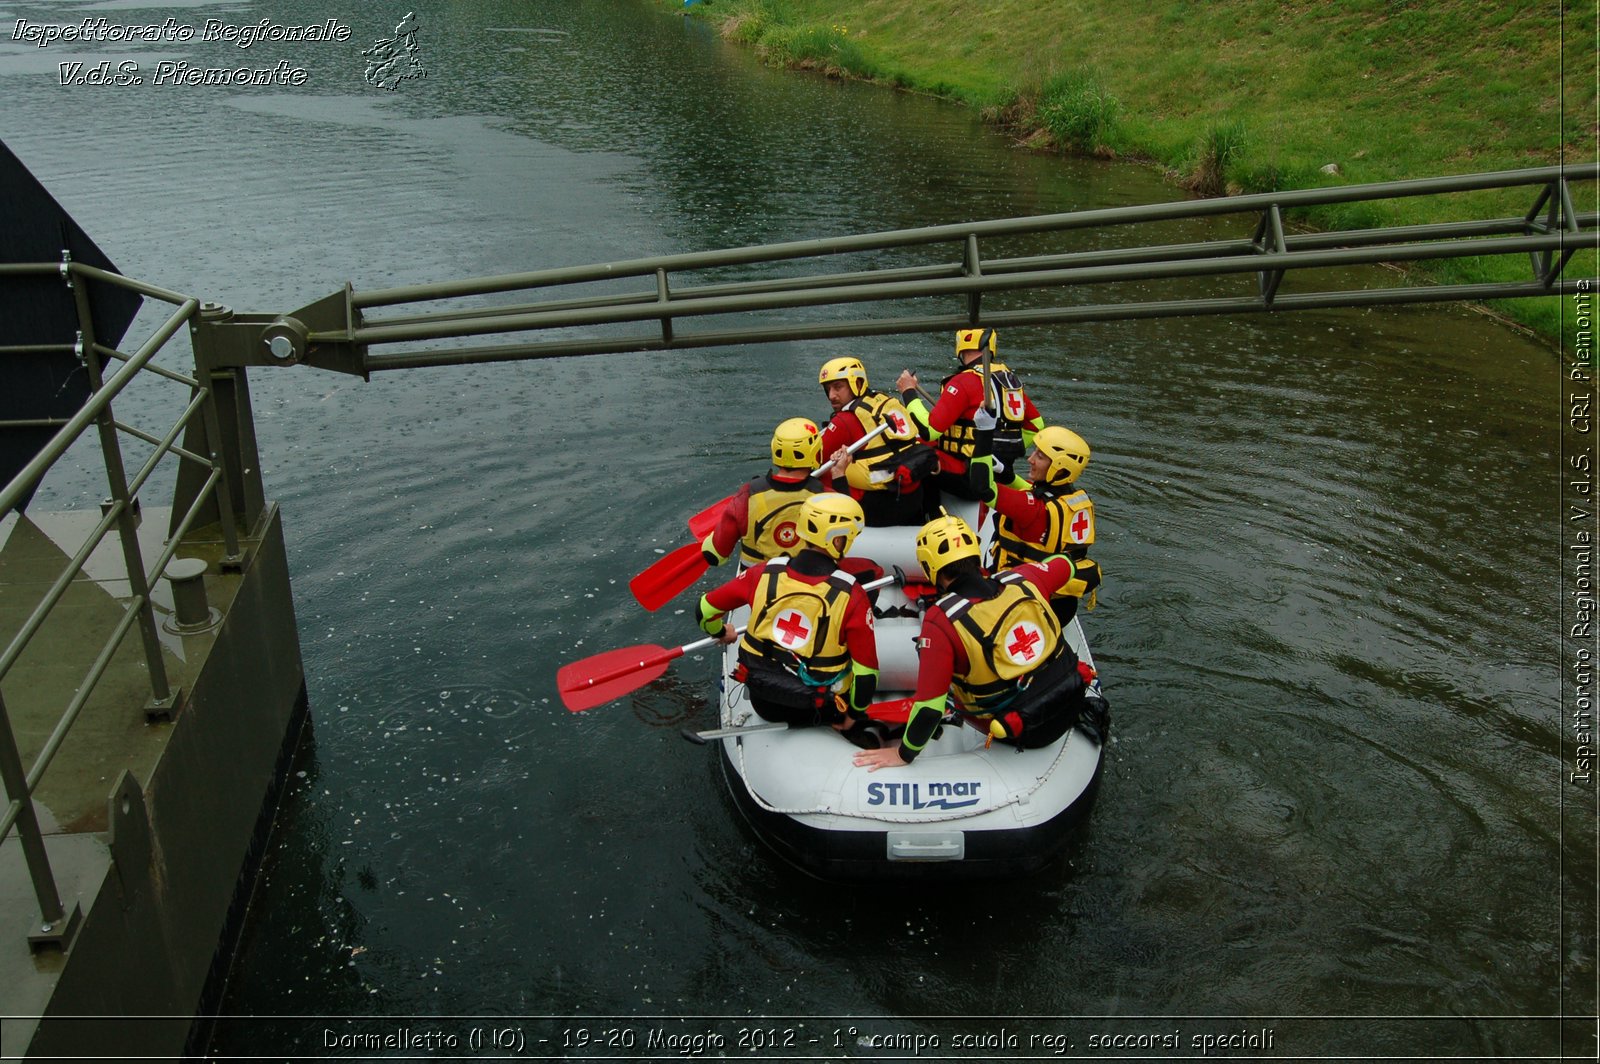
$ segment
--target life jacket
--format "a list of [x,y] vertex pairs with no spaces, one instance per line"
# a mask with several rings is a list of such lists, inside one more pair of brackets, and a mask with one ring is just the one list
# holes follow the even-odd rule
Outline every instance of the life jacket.
[[912,479],[918,481],[933,471],[937,462],[931,450],[926,449],[908,412],[899,398],[870,390],[841,407],[841,413],[851,413],[856,417],[864,432],[870,432],[883,423],[889,426],[884,432],[867,443],[852,456],[852,463],[859,463],[872,474],[891,474],[870,476],[873,483],[869,490],[895,490],[896,483],[893,473],[897,466],[906,465],[911,472]]
[[1041,540],[1029,542],[1016,534],[1009,517],[998,515],[990,566],[992,570],[1007,569],[1026,562],[1036,563],[1058,554],[1067,554],[1076,560],[1086,556],[1088,547],[1095,542],[1094,506],[1085,491],[1067,486],[1056,488],[1037,484],[1032,491],[1045,507],[1048,524]]
[[766,562],[752,595],[750,620],[740,645],[741,659],[753,659],[752,664],[770,663],[800,677],[808,686],[821,687],[849,678],[850,656],[844,642],[844,621],[855,580],[850,574],[836,570],[819,583],[806,583],[789,573],[790,558],[781,555]]
[[983,600],[968,599],[951,591],[936,602],[958,633],[968,660],[968,671],[951,679],[958,710],[971,714],[1003,713],[1019,693],[1029,685],[1031,677],[1061,656],[1066,647],[1058,620],[1039,590],[1015,571],[1001,573],[993,579],[1000,585],[996,596]]
[[788,555],[801,546],[797,533],[799,510],[805,500],[821,488],[813,478],[795,482],[776,481],[768,474],[753,479],[748,502],[748,515],[745,532],[741,542],[741,560],[745,566],[759,565],[774,557]]
[[[1017,376],[1002,363],[990,362],[988,398],[997,418],[991,452],[1009,468],[1009,463],[1022,456],[1024,450],[1022,433],[1026,408],[1023,388]],[[966,464],[970,462],[976,447],[975,426],[970,413],[951,424],[934,443],[936,447]],[[973,373],[981,382],[983,375],[981,363],[966,367],[944,379],[941,385],[947,385],[964,373]]]

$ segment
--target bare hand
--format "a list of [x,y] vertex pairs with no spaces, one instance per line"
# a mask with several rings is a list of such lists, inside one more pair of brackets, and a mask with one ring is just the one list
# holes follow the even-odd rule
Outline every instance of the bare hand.
[[832,464],[832,473],[841,474],[846,471],[852,459],[852,455],[846,447],[840,446],[830,457]]
[[726,645],[731,644],[739,638],[739,634],[733,626],[725,624],[722,631],[717,638],[722,645]]
[[896,390],[902,393],[909,390],[915,390],[919,387],[917,376],[908,369],[901,372],[896,381]]
[[900,745],[897,743],[891,747],[872,750],[862,750],[854,755],[853,762],[856,767],[866,767],[870,773],[882,768],[891,767],[902,767],[908,764],[900,755]]

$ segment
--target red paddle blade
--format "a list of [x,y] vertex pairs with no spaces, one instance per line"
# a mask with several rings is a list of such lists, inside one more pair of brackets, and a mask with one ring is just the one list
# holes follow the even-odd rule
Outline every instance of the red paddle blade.
[[693,584],[709,567],[698,544],[687,544],[664,556],[630,581],[629,588],[642,607],[649,611],[656,610]]
[[693,536],[702,539],[712,531],[716,526],[724,508],[732,501],[733,497],[729,496],[713,504],[690,518],[688,522],[688,528]]
[[913,704],[913,699],[909,697],[872,704],[867,711],[869,719],[886,723],[904,724],[908,721]]
[[558,691],[562,702],[571,712],[579,712],[608,703],[645,685],[664,674],[671,660],[683,654],[681,648],[668,649],[653,645],[640,645],[611,650],[562,667],[557,673]]

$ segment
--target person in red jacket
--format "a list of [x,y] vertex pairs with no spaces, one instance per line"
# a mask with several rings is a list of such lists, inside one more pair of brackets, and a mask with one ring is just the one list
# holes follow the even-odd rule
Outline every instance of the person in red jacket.
[[740,644],[735,679],[745,684],[754,709],[763,719],[799,727],[829,723],[854,741],[872,734],[865,716],[877,686],[878,662],[870,602],[857,580],[839,565],[865,523],[858,503],[837,492],[812,495],[801,506],[798,534],[803,547],[792,558],[780,556],[747,571],[701,597],[698,616],[702,630],[728,644],[738,637],[724,619],[727,612],[740,606],[750,606],[750,619]]
[[995,483],[994,469],[987,459],[991,442],[980,411],[976,451],[969,472],[980,501],[986,502],[996,513],[995,535],[987,565],[993,572],[1028,562],[1041,562],[1058,553],[1072,557],[1077,575],[1051,598],[1051,606],[1063,627],[1075,616],[1080,603],[1093,610],[1102,575],[1097,563],[1086,556],[1096,537],[1094,504],[1077,482],[1090,458],[1090,448],[1080,435],[1062,426],[1048,426],[1034,435],[1034,451],[1028,456],[1029,490]]
[[918,563],[942,594],[925,614],[918,642],[919,670],[912,712],[898,744],[856,754],[854,764],[873,770],[910,764],[932,738],[948,706],[984,725],[995,740],[1022,748],[1047,747],[1076,725],[1094,741],[1102,742],[1109,730],[1109,713],[1104,699],[1087,693],[1093,670],[1081,665],[1048,604],[1048,597],[1074,577],[1074,563],[1064,554],[989,576],[981,569],[979,539],[962,519],[945,515],[924,526],[917,540]]
[[789,418],[777,425],[771,440],[771,470],[742,486],[723,509],[716,525],[702,542],[702,555],[709,565],[721,565],[737,551],[744,566],[758,565],[773,557],[792,554],[801,544],[797,533],[800,508],[805,500],[822,489],[821,483],[810,474],[819,464],[819,427],[808,418]]
[[[917,376],[908,369],[899,374],[896,385],[908,410],[924,435],[939,451],[940,471],[934,479],[939,491],[967,499],[976,498],[966,476],[976,440],[975,413],[986,404],[998,421],[992,445],[1002,484],[1011,482],[1014,462],[1031,447],[1031,438],[1045,423],[1013,371],[994,359],[997,343],[995,330],[975,328],[956,332],[955,352],[960,368],[944,380],[939,398],[930,410],[921,395]],[[988,392],[985,388],[983,359],[986,350],[990,357]]]
[[[833,461],[833,466],[822,482],[834,490],[848,493],[861,504],[868,526],[917,525],[924,519],[923,481],[937,469],[938,458],[919,437],[918,430],[899,399],[870,389],[864,365],[856,358],[840,357],[823,364],[818,379],[835,414],[821,436],[821,455]],[[853,455],[844,450],[882,425],[885,430]]]

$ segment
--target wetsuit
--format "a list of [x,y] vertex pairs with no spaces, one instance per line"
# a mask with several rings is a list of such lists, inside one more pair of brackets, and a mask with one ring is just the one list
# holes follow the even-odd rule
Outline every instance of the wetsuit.
[[[931,411],[912,389],[902,394],[908,410],[939,452],[940,470],[937,481],[940,490],[964,498],[974,498],[965,475],[974,451],[976,430],[972,419],[985,400],[984,379],[981,363],[973,363],[945,379],[938,399]],[[991,362],[990,372],[996,417],[999,421],[994,454],[1001,459],[1002,472],[1011,472],[1011,462],[1025,453],[1032,434],[1045,426],[1042,418],[1013,372],[999,362]]]
[[1061,553],[1073,559],[1077,575],[1051,597],[1051,606],[1063,627],[1075,616],[1080,601],[1093,610],[1102,575],[1098,564],[1086,556],[1095,539],[1094,507],[1086,492],[1072,484],[1054,485],[1034,484],[1027,490],[996,484],[991,465],[984,460],[991,450],[991,433],[979,429],[969,477],[976,496],[989,504],[996,514],[996,532],[986,568],[996,572],[1028,562],[1040,562]]
[[919,668],[913,711],[900,744],[900,756],[909,763],[933,736],[949,698],[957,712],[984,719],[1001,719],[1008,734],[1001,741],[1028,748],[1049,745],[1077,722],[1084,711],[1085,675],[1047,604],[1048,598],[1074,577],[1072,560],[1059,555],[1041,564],[1026,564],[992,577],[977,575],[958,578],[925,614],[918,642]]
[[793,558],[779,557],[748,570],[702,597],[700,609],[701,628],[714,635],[722,632],[721,614],[744,605],[751,606],[750,622],[739,646],[740,673],[756,712],[765,719],[804,726],[837,722],[842,712],[834,696],[846,696],[851,717],[863,717],[876,689],[878,663],[870,603],[856,579],[822,551],[806,548]]
[[741,487],[723,510],[715,527],[702,543],[702,552],[709,565],[722,564],[739,548],[741,561],[745,566],[758,565],[772,557],[791,554],[801,547],[796,533],[799,508],[806,499],[821,489],[820,483],[801,470],[775,469]]
[[1100,582],[1099,566],[1087,558],[1088,548],[1094,541],[1094,508],[1086,492],[1070,484],[1056,487],[1040,484],[1026,491],[998,485],[991,503],[998,517],[989,568],[997,571],[1029,562],[1041,562],[1053,555],[1066,554],[1076,563],[1077,575],[1050,598],[1051,606],[1063,626],[1074,617],[1081,599],[1092,609],[1095,591]]
[[824,476],[824,484],[834,490],[846,491],[861,504],[868,527],[921,523],[924,511],[922,479],[934,471],[937,461],[918,436],[918,429],[899,399],[870,390],[853,399],[834,415],[823,432],[820,452],[824,459],[863,438],[881,423],[888,423],[888,429],[854,454],[841,485],[830,473]]

